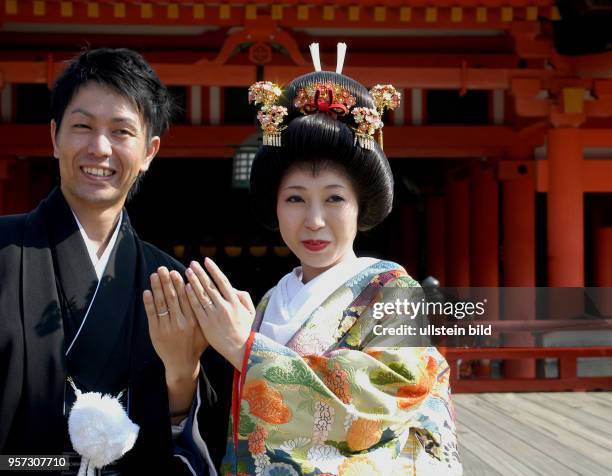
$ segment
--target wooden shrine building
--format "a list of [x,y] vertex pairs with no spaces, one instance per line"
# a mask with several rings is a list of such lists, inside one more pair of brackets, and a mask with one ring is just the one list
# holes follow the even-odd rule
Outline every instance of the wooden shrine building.
[[[323,67],[335,65],[336,42],[348,44],[344,73],[368,85],[391,83],[402,93],[402,107],[385,117],[384,142],[396,179],[396,209],[381,229],[359,239],[360,249],[398,261],[418,280],[434,275],[443,286],[473,287],[612,287],[612,38],[607,25],[612,24],[612,8],[607,1],[499,0],[291,0],[265,1],[85,0],[0,0],[0,215],[30,211],[58,181],[49,135],[49,87],[65,62],[86,45],[133,48],[145,56],[182,105],[139,194],[128,207],[140,235],[185,260],[215,253],[240,285],[258,295],[293,264],[278,236],[265,232],[252,220],[246,189],[232,186],[232,159],[256,132],[253,109],[247,103],[246,88],[260,78],[283,84],[312,68],[307,44],[320,42]],[[549,355],[568,362],[560,373],[568,379],[562,388],[579,388],[575,359],[594,350],[558,352],[548,349]],[[520,363],[506,371],[507,378],[534,377],[534,365]],[[506,389],[548,389],[544,384],[514,383]],[[611,377],[584,388],[612,388]],[[522,309],[512,319],[529,319],[529,310]],[[612,340],[609,346],[595,356],[612,355]],[[156,212],[168,218],[161,230]]]

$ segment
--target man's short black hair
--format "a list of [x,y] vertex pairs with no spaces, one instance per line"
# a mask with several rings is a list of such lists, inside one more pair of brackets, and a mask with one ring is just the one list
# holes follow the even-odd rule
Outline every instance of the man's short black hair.
[[252,201],[257,215],[265,226],[272,229],[278,228],[276,208],[278,190],[281,181],[286,174],[297,167],[309,167],[315,173],[320,169],[330,167],[344,173],[352,184],[358,199],[358,230],[365,231],[379,224],[391,211],[393,199],[393,177],[389,163],[383,151],[377,143],[371,151],[356,144],[353,130],[356,126],[351,114],[336,118],[320,112],[304,116],[293,102],[297,90],[309,84],[330,82],[343,85],[356,99],[356,107],[374,108],[374,102],[366,87],[344,75],[324,71],[312,73],[296,78],[288,85],[281,101],[288,110],[286,121],[287,127],[281,134],[281,147],[260,146],[252,165],[250,183]]
[[51,93],[51,114],[57,125],[57,132],[59,130],[65,110],[79,88],[92,81],[108,88],[126,98],[135,105],[145,124],[147,131],[147,137],[160,136],[168,129],[173,110],[173,104],[171,96],[167,88],[163,85],[155,72],[142,56],[133,50],[123,48],[117,49],[102,48],[86,50],[70,61],[67,67],[56,80]]

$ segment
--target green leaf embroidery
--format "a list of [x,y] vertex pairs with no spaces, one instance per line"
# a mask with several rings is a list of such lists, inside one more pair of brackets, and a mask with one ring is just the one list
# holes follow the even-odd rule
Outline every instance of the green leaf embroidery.
[[387,385],[400,383],[404,383],[403,379],[393,372],[383,369],[376,369],[369,374],[369,378],[371,382],[377,385]]
[[330,392],[326,387],[316,380],[308,366],[304,363],[296,359],[290,361],[291,369],[287,369],[286,367],[275,366],[269,368],[264,371],[264,377],[272,383],[290,385],[300,385],[308,387],[326,396],[330,396]]
[[388,367],[411,382],[415,382],[415,377],[406,366],[404,362],[395,361],[397,362],[389,362]]

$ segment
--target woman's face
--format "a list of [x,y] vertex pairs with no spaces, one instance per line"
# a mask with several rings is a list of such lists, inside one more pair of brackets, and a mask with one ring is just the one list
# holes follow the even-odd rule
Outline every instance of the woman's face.
[[358,206],[357,196],[348,178],[342,173],[328,167],[320,168],[314,175],[312,168],[307,166],[289,170],[280,183],[277,199],[277,215],[281,234],[284,241],[301,262],[304,283],[312,279],[349,256],[354,256],[353,245],[357,230]]

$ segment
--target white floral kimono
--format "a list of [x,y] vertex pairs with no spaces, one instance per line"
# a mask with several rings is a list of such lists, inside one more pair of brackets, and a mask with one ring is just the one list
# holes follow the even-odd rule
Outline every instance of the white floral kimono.
[[448,363],[434,347],[377,347],[370,344],[377,339],[367,331],[371,313],[365,313],[380,297],[382,288],[406,288],[404,297],[420,286],[397,263],[360,258],[349,264],[340,264],[301,287],[289,274],[261,300],[258,306],[254,329],[248,341],[242,371],[235,374],[227,454],[221,467],[221,474],[280,476],[315,475],[359,476],[366,475],[462,475],[462,468],[457,450],[454,414],[450,396]]

